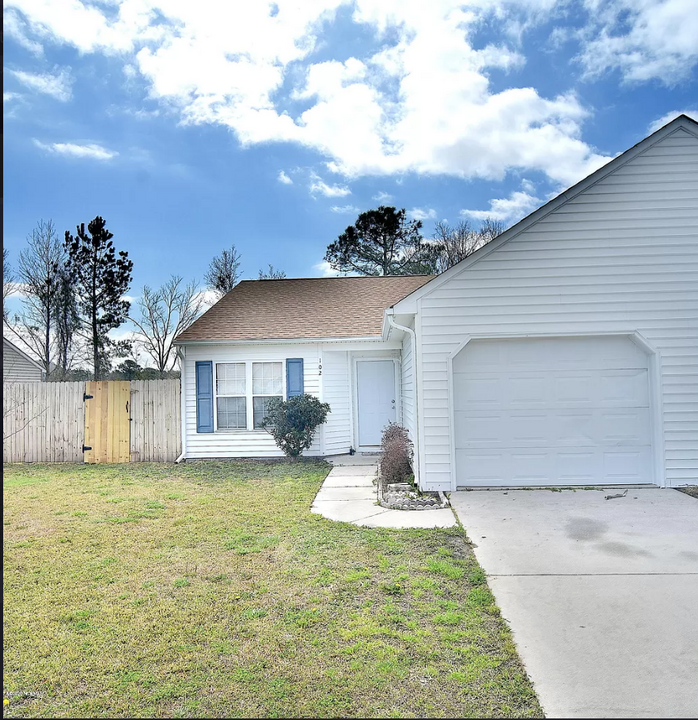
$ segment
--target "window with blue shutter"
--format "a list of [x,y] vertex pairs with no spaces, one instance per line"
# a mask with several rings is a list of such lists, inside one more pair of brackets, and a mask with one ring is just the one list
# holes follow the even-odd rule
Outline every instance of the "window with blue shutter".
[[304,394],[304,381],[303,358],[286,359],[287,385],[287,399],[293,397]]
[[213,406],[213,365],[212,361],[196,361],[196,409],[197,433],[210,433],[214,432]]

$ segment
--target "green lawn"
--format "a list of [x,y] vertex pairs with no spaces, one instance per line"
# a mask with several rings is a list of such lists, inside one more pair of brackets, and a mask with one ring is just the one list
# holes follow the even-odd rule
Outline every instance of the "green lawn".
[[329,468],[325,464],[200,463],[104,466],[56,465],[4,466],[4,677],[5,717],[146,717],[337,717],[536,717],[542,711],[462,530],[397,531],[362,528],[326,520],[309,512],[310,504]]

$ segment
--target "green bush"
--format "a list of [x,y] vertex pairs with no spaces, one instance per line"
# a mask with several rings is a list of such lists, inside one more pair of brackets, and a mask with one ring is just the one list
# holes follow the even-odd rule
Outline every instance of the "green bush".
[[268,404],[267,413],[262,425],[274,438],[277,445],[289,458],[296,459],[306,449],[311,446],[316,429],[324,423],[330,410],[329,404],[320,402],[316,397],[306,394],[290,398],[285,401],[274,397]]

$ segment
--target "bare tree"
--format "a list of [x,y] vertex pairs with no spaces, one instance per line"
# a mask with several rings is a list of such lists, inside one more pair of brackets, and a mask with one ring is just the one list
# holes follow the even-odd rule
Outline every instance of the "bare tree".
[[240,267],[241,261],[241,257],[233,244],[230,249],[223,250],[221,254],[213,258],[205,275],[204,280],[208,287],[215,292],[221,297],[234,288],[238,281],[241,273]]
[[275,280],[282,279],[286,279],[286,274],[284,270],[275,269],[272,264],[268,264],[268,271],[259,270],[259,280],[268,279]]
[[504,228],[501,222],[487,218],[483,222],[479,228],[475,229],[467,221],[463,220],[452,226],[445,222],[436,223],[432,244],[435,269],[437,273],[441,273],[465,259],[502,233]]
[[66,377],[78,355],[77,333],[80,328],[80,318],[77,306],[76,296],[71,277],[67,268],[64,264],[59,270],[58,285],[54,301],[54,319],[56,338],[56,363],[55,374],[58,379],[62,379]]
[[15,317],[13,322],[6,324],[17,338],[43,366],[47,376],[51,373],[56,349],[55,345],[56,333],[56,302],[59,291],[68,278],[64,271],[66,255],[62,244],[51,220],[45,221],[41,220],[27,239],[27,248],[20,253],[18,265],[18,277],[23,287],[23,311]]
[[3,320],[6,320],[8,316],[6,302],[8,298],[15,290],[14,273],[9,258],[9,252],[3,247]]
[[155,290],[145,285],[139,302],[140,318],[129,317],[137,329],[138,340],[145,352],[152,358],[161,377],[173,366],[176,358],[173,344],[174,338],[193,322],[201,311],[203,299],[195,281],[183,286],[183,278],[173,275],[163,286]]

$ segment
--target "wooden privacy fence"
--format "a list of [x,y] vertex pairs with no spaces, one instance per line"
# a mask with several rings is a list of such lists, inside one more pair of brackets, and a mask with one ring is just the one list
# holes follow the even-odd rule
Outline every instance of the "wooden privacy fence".
[[180,380],[168,380],[36,383],[3,383],[3,462],[93,462],[98,463],[152,461],[172,462],[181,454],[180,407]]

